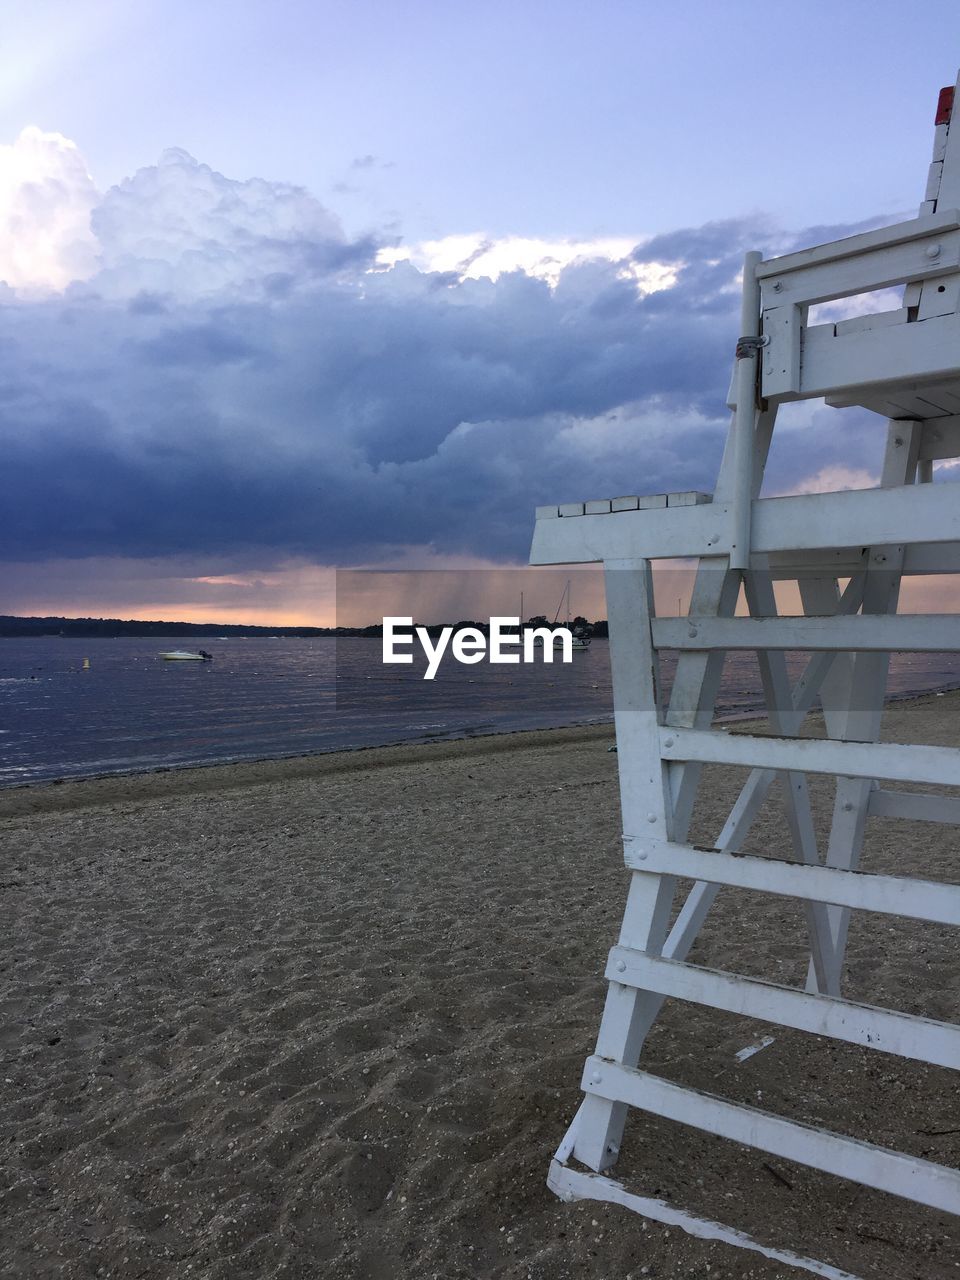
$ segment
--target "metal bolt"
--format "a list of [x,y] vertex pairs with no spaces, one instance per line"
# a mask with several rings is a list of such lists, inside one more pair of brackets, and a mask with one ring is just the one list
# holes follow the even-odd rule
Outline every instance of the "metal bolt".
[[657,820],[656,814],[651,812],[647,816],[647,821],[652,824],[656,822]]
[[783,288],[783,283],[780,281],[776,281],[772,287],[774,292],[781,292]]
[[602,1082],[602,1076],[600,1072],[594,1072],[590,1077],[590,1082],[594,1084],[598,1084]]
[[646,860],[648,855],[645,851],[642,851],[637,854],[637,860],[642,862]]
[[664,745],[667,749],[674,745],[674,737],[668,737],[664,739]]
[[928,259],[935,259],[940,255],[941,249],[940,244],[931,244],[926,248],[925,252]]
[[615,967],[617,971],[623,973],[626,969],[626,963],[622,959],[617,961]]
[[692,625],[688,630],[688,636],[691,638],[695,638],[698,634],[698,629]]

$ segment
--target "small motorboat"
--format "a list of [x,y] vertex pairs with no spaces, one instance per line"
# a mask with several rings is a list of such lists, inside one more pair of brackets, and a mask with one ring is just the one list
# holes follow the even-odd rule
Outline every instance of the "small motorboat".
[[204,650],[200,650],[196,652],[181,650],[160,652],[159,656],[165,660],[170,661],[186,661],[209,662],[213,660],[212,654]]

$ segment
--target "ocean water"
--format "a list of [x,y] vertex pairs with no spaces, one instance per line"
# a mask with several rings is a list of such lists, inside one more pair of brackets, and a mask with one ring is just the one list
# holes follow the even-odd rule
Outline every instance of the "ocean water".
[[[446,661],[434,682],[421,679],[425,664],[383,667],[378,639],[205,638],[197,642],[215,655],[210,664],[164,662],[157,652],[194,644],[181,638],[49,639],[0,638],[0,786],[203,763],[279,757],[400,742],[428,741],[523,729],[604,722],[613,718],[608,644],[598,639],[568,665],[468,666]],[[891,663],[890,693],[894,696],[960,686],[960,655],[895,654]],[[722,714],[744,714],[762,706],[755,656],[743,654],[729,657],[718,703]],[[803,655],[788,655],[794,674],[803,668]],[[674,663],[664,661],[664,684],[669,688]]]

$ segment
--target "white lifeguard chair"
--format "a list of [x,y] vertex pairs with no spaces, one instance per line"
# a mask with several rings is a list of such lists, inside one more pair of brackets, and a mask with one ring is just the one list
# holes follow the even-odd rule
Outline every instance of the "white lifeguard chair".
[[[583,1072],[584,1099],[550,1167],[548,1183],[561,1198],[608,1201],[833,1280],[850,1273],[755,1239],[602,1176],[617,1161],[627,1112],[633,1107],[949,1213],[960,1214],[960,1171],[668,1082],[638,1068],[644,1041],[665,999],[675,998],[931,1064],[960,1069],[960,1026],[845,1000],[840,985],[850,912],[855,909],[960,926],[960,885],[861,872],[858,867],[867,815],[960,824],[960,796],[897,790],[895,783],[960,788],[960,749],[879,743],[889,652],[960,650],[960,616],[898,614],[901,576],[960,572],[960,486],[931,482],[934,460],[960,457],[960,99],[955,127],[950,121],[955,89],[941,92],[927,196],[916,219],[767,261],[749,253],[744,267],[742,323],[731,393],[732,420],[715,493],[622,498],[538,509],[531,564],[603,563],[605,573],[625,859],[632,875],[622,927],[606,968],[609,987],[595,1052]],[[877,489],[758,499],[778,405],[821,396],[830,406],[864,406],[890,419],[881,480]],[[723,885],[804,900],[811,943],[805,991],[688,963],[690,948]],[[757,651],[772,737],[711,728],[724,654],[744,649]],[[695,848],[686,837],[704,763],[746,765],[751,771],[713,848]],[[775,779],[784,784],[793,857],[744,856],[737,852]],[[650,562],[681,557],[699,558],[688,617],[656,618]],[[899,307],[832,323],[810,323],[812,306],[903,285]],[[836,775],[835,802],[825,857],[818,850],[807,786],[808,773]],[[804,616],[778,616],[773,583],[796,580]],[[680,651],[669,703],[658,694],[657,652]],[[804,718],[819,697],[827,738],[800,738]],[[784,656],[789,649],[810,653],[803,677],[792,685]],[[677,876],[696,882],[670,926]],[[750,616],[735,615],[742,586]]]

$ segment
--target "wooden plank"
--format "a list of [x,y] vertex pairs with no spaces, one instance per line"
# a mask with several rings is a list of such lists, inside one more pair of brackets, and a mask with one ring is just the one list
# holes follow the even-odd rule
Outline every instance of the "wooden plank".
[[803,326],[800,306],[794,305],[782,305],[765,309],[762,318],[762,333],[769,341],[762,354],[761,386],[763,394],[768,397],[777,397],[793,392],[799,392],[801,384],[801,335]]
[[960,571],[960,542],[948,542],[940,544],[907,545],[905,549],[902,573],[912,575],[955,573]]
[[[770,570],[775,578],[784,579],[808,577],[848,577],[868,568],[870,548],[857,546],[845,548],[836,547],[813,551],[793,551],[773,553],[769,557]],[[935,544],[922,543],[905,546],[902,574],[916,576],[960,572],[960,542],[947,542]]]
[[960,458],[960,416],[952,415],[948,417],[941,417],[925,422],[921,436],[919,458],[924,461]]
[[625,864],[632,869],[642,869],[723,885],[809,901],[813,901],[953,926],[960,925],[960,886],[842,869],[747,855],[704,850],[640,836],[624,836]]
[[623,947],[612,948],[605,973],[608,979],[690,1002],[866,1047],[894,1055],[960,1070],[960,1027],[939,1021],[923,1018],[819,994],[814,994],[735,974],[651,956]]
[[632,495],[616,497],[611,500],[611,512],[617,512],[631,510],[644,510],[661,509],[667,507],[667,493],[648,495]]
[[[885,489],[870,489],[754,500],[751,525],[753,552],[801,551],[895,543],[960,543],[960,489],[953,483]],[[731,505],[716,503],[651,511],[625,511],[608,515],[582,516],[577,519],[537,520],[531,554],[531,564],[586,563],[643,556],[649,559],[720,555],[728,548],[731,534]]]
[[660,1116],[796,1162],[949,1213],[960,1214],[960,1171],[780,1117],[758,1109],[741,1106],[707,1093],[685,1088],[644,1072],[597,1057],[587,1059],[582,1082],[583,1090]]
[[710,730],[695,730],[669,727],[660,730],[661,752],[664,759],[740,765],[750,767],[832,774],[842,776],[960,787],[960,749],[925,745],[849,741],[843,742],[827,739],[789,739]]
[[902,307],[891,311],[869,313],[842,321],[838,321],[835,325],[835,332],[839,335],[846,333],[869,330],[907,322],[909,317],[909,311],[907,307]]
[[757,278],[764,280],[824,263],[832,262],[885,247],[909,242],[926,236],[949,232],[960,227],[960,212],[946,208],[933,215],[903,221],[888,227],[880,228],[764,261],[757,267]]
[[[821,698],[829,736],[861,742],[877,742],[880,734],[890,654],[857,652],[849,658],[847,678],[825,684]],[[850,871],[858,869],[866,826],[868,801],[873,784],[871,779],[838,777],[824,865]],[[903,555],[903,546],[871,547],[872,572],[865,575],[861,614],[889,616],[897,613]],[[889,422],[880,479],[881,488],[888,489],[914,482],[922,423],[917,421]],[[835,962],[826,993],[839,996],[850,917],[850,909],[831,906],[827,910]],[[812,964],[808,972],[808,986],[819,981]]]
[[804,330],[800,391],[778,399],[799,399],[853,392],[854,387],[876,389],[914,379],[942,380],[957,376],[960,344],[960,316],[952,314],[914,323],[836,336],[832,326],[816,326]]
[[[648,561],[626,560],[605,565],[605,588],[610,635],[610,661],[615,692],[614,707],[622,816],[625,826],[643,825],[651,834],[668,838],[672,831],[672,807],[667,770],[658,756],[659,712],[658,671],[651,644],[649,620],[654,614],[653,582]],[[674,877],[650,873],[640,866],[631,877],[619,943],[648,953],[660,951],[666,938],[675,887]],[[660,1004],[652,995],[610,984],[597,1039],[597,1053],[634,1064]],[[593,1098],[585,1100],[576,1138],[575,1154],[583,1163],[598,1172],[613,1163],[618,1155],[627,1109]]]
[[[945,209],[960,203],[960,129],[956,128],[957,114],[960,106],[954,105],[953,128],[948,125],[943,152],[943,166],[940,186],[936,197],[938,208]],[[960,80],[955,90],[955,104],[960,103]]]
[[696,1238],[718,1242],[756,1253],[771,1261],[812,1274],[824,1280],[859,1280],[856,1276],[825,1263],[799,1255],[791,1250],[783,1250],[764,1245],[745,1233],[687,1212],[659,1198],[638,1195],[627,1190],[622,1183],[608,1177],[566,1167],[558,1157],[551,1162],[547,1182],[548,1187],[566,1204],[580,1199],[619,1205],[644,1217],[677,1228]]
[[777,305],[782,302],[805,306],[876,291],[912,281],[934,279],[955,271],[960,260],[960,230],[943,230],[918,236],[908,241],[836,257],[826,262],[821,261],[764,277],[762,287],[764,306]]
[[[800,732],[805,715],[795,709],[794,692],[784,653],[761,650],[756,653],[771,731],[779,736],[795,736]],[[783,802],[795,855],[803,862],[818,864],[820,860],[807,776],[800,773],[781,774]],[[814,989],[823,993],[840,994],[831,990],[832,976],[840,967],[830,925],[829,911],[823,904],[808,902],[804,908],[809,938]],[[757,570],[745,575],[743,584],[750,615],[761,618],[774,618],[779,612],[770,573]],[[842,607],[835,584],[831,585],[828,613],[835,614]]]
[[901,792],[878,788],[871,792],[868,803],[868,816],[895,818],[949,824],[960,824],[960,797],[946,796],[912,792]]
[[663,618],[654,620],[653,634],[656,647],[683,650],[816,650],[937,652],[960,649],[960,614],[931,615],[735,618]]
[[955,416],[960,408],[960,400],[955,393],[957,389],[955,381],[952,385],[945,383],[912,383],[880,389],[873,393],[868,389],[860,388],[849,395],[838,394],[825,397],[828,406],[842,408],[854,405],[863,405],[870,408],[881,416],[894,419],[917,418],[924,421],[945,416]]
[[712,502],[713,497],[712,493],[697,491],[680,491],[667,493],[667,507],[683,507],[701,505]]

